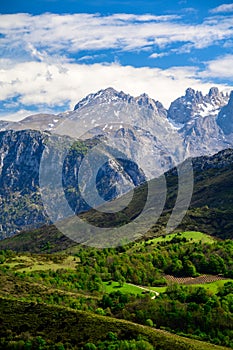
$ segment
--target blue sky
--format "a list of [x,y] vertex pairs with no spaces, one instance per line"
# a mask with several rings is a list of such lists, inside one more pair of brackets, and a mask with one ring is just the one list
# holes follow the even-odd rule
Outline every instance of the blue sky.
[[233,87],[233,1],[192,1],[188,0],[172,1],[130,1],[104,0],[100,1],[50,0],[27,1],[3,0],[0,4],[0,109],[0,118],[15,120],[37,112],[49,112],[56,113],[73,108],[76,102],[88,94],[110,86],[136,96],[145,92],[168,107],[171,101],[183,94],[186,88],[190,86],[205,93],[212,86],[216,86],[225,91]]

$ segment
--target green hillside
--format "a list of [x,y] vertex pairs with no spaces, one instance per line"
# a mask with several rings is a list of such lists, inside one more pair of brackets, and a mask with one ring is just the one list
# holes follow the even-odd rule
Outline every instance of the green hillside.
[[[182,222],[175,231],[166,235],[165,228],[176,199],[178,180],[175,169],[166,174],[168,190],[166,204],[160,219],[145,235],[133,242],[114,248],[99,249],[77,244],[60,233],[53,225],[22,233],[0,242],[0,348],[5,349],[55,350],[88,349],[146,349],[215,349],[233,348],[233,219],[233,186],[232,166],[228,158],[232,151],[225,151],[211,158],[194,160],[194,171],[195,179],[193,195],[190,207]],[[140,213],[147,190],[147,183],[135,190],[133,202],[119,214],[106,215],[94,210],[82,214],[83,219],[102,227],[114,225],[121,225],[136,217]]]
[[[81,311],[73,311],[64,308],[35,303],[21,302],[13,300],[1,299],[0,305],[1,321],[0,335],[1,339],[1,345],[7,348],[16,349],[17,343],[22,346],[17,348],[23,349],[26,344],[30,350],[30,344],[38,344],[37,349],[48,349],[57,343],[56,349],[89,349],[84,346],[88,343],[97,344],[102,342],[102,349],[107,349],[107,346],[121,344],[120,341],[126,340],[129,342],[135,339],[139,339],[144,340],[144,345],[141,349],[186,350],[193,350],[197,349],[202,350],[223,350],[227,348],[209,344],[192,339],[187,339],[167,332],[163,330],[158,330],[151,327],[143,326],[134,323]],[[16,339],[10,343],[8,339]],[[140,350],[140,341],[138,341],[139,345],[137,348]],[[149,343],[153,346],[149,348]],[[112,347],[111,348],[118,349],[118,347]]]
[[[212,236],[223,238],[232,238],[233,234],[233,175],[231,159],[232,155],[232,150],[225,150],[210,158],[206,157],[197,158],[193,160],[194,178],[194,190],[190,206],[185,216],[179,226],[177,227],[176,232],[187,231],[203,232]],[[46,226],[27,232],[22,232],[14,237],[0,241],[0,249],[11,249],[19,251],[43,252],[52,252],[64,250],[76,244],[68,238],[64,236],[53,226]],[[107,214],[92,210],[82,215],[82,218],[95,225],[102,227],[121,225],[134,219],[142,211],[142,205],[145,201],[147,193],[147,183],[135,189],[134,200],[119,214]],[[166,174],[167,188],[167,198],[164,210],[161,216],[155,225],[147,232],[146,237],[150,238],[160,236],[167,232],[165,228],[175,203],[177,195],[178,178],[175,170],[171,170]],[[154,203],[150,203],[149,207],[153,208]],[[161,195],[158,188],[157,197]]]
[[[2,330],[1,339],[4,349],[24,349],[11,344],[30,341],[32,345],[31,349],[55,349],[59,346],[69,349],[94,347],[100,349],[107,349],[111,345],[115,349],[136,348],[148,349],[152,346],[156,349],[194,349],[214,349],[214,345],[233,347],[233,310],[232,306],[233,280],[233,240],[222,240],[213,238],[200,232],[181,232],[177,234],[131,243],[123,247],[100,249],[81,246],[74,246],[63,252],[34,254],[29,252],[18,253],[8,250],[0,250],[0,296],[1,300],[0,317]],[[41,348],[33,346],[42,340],[48,344]],[[116,335],[108,336],[109,331]],[[93,345],[84,345],[89,342]],[[176,337],[180,335],[187,338]],[[204,341],[199,343],[194,340]]]

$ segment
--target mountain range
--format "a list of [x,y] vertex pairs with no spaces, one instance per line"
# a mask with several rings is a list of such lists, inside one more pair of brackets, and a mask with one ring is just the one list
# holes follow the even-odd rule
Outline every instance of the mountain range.
[[[212,235],[221,239],[232,239],[233,235],[233,224],[232,220],[233,214],[233,178],[232,174],[233,166],[233,150],[229,149],[220,152],[212,156],[203,156],[192,159],[194,175],[194,186],[193,193],[190,205],[184,218],[175,231],[200,231]],[[0,249],[10,249],[16,251],[29,251],[33,253],[48,252],[55,252],[74,248],[78,244],[60,232],[55,225],[42,225],[40,228],[22,231],[13,237],[8,238],[0,241]],[[159,219],[140,240],[149,239],[156,236],[166,234],[166,226],[173,209],[176,200],[178,187],[177,174],[175,168],[165,173],[167,185],[167,196],[165,205],[162,213]],[[120,224],[120,220],[127,221],[133,220],[140,210],[140,205],[144,200],[145,183],[137,188],[136,199],[130,207],[118,216],[118,214],[109,218],[104,214],[91,210],[83,213],[84,219],[98,226]],[[148,207],[153,208],[153,202],[151,202]],[[151,182],[157,182],[154,178]]]
[[74,110],[56,115],[46,114],[39,114],[30,116],[19,122],[0,122],[0,131],[11,130],[22,130],[29,129],[59,134],[65,134],[75,138],[86,138],[95,135],[109,135],[115,142],[119,137],[122,150],[134,161],[142,163],[143,169],[147,170],[149,178],[156,176],[188,157],[211,154],[232,146],[233,118],[233,94],[223,94],[216,87],[212,87],[207,95],[189,88],[185,91],[185,95],[172,102],[167,111],[160,102],[156,101],[145,94],[135,98],[122,92],[118,92],[111,87],[88,96],[75,105]]
[[[191,157],[209,156],[233,146],[233,94],[224,94],[214,87],[205,95],[190,88],[186,90],[185,95],[172,102],[168,110],[159,102],[144,94],[134,97],[110,88],[91,94],[76,104],[74,110],[56,115],[48,114],[40,114],[29,116],[19,122],[0,121],[0,237],[5,238],[27,229],[51,223],[51,219],[46,213],[41,195],[40,173],[41,167],[41,159],[45,160],[44,177],[48,179],[48,192],[42,192],[51,203],[58,203],[62,194],[55,191],[57,182],[57,163],[62,170],[62,182],[66,200],[74,212],[78,213],[89,210],[91,207],[85,199],[78,183],[78,173],[83,160],[87,159],[88,172],[83,171],[83,183],[86,187],[92,177],[96,177],[98,192],[106,200],[111,200],[122,195],[137,186],[160,175]],[[87,154],[93,152],[99,150],[101,165],[99,172],[95,172],[98,162],[93,164],[93,157],[88,159]],[[55,215],[52,221],[64,219],[67,214],[62,206],[57,211],[57,205],[54,204]],[[96,208],[100,204],[97,199]],[[87,192],[91,192],[91,185]],[[65,150],[67,154],[63,157]]]

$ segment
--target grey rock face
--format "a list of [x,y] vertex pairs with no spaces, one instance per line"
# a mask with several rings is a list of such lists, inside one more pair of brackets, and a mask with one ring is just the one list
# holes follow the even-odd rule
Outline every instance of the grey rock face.
[[[0,122],[0,182],[0,238],[17,233],[22,229],[34,227],[51,221],[46,213],[40,193],[39,173],[42,153],[48,160],[44,175],[48,180],[48,196],[54,204],[55,212],[54,220],[64,219],[65,214],[63,208],[56,210],[61,194],[56,193],[56,180],[51,181],[56,178],[57,164],[62,167],[64,194],[73,212],[77,213],[90,209],[89,205],[82,196],[78,175],[80,166],[86,154],[100,143],[103,147],[100,153],[108,156],[96,176],[95,165],[89,160],[86,165],[90,167],[90,173],[84,172],[82,185],[86,188],[88,193],[92,196],[91,178],[97,179],[96,184],[100,197],[109,200],[120,196],[146,180],[157,176],[167,171],[187,158],[213,154],[233,146],[233,91],[230,97],[219,92],[217,88],[211,88],[208,94],[204,96],[201,92],[197,92],[192,89],[187,89],[185,95],[175,100],[167,111],[160,102],[156,101],[145,94],[135,97],[109,88],[89,95],[75,106],[75,110],[56,115],[44,114],[30,116],[17,123]],[[63,147],[68,147],[69,151],[65,161],[61,157]],[[49,148],[48,139],[52,139]],[[104,148],[105,144],[110,146]]]
[[233,143],[226,138],[221,128],[217,125],[216,118],[209,116],[197,118],[185,124],[185,126],[179,131],[181,135],[184,140],[184,144],[186,157],[190,156],[195,157],[202,155],[209,155],[214,154],[222,150],[232,147]]
[[[45,223],[51,223],[50,219],[46,213],[41,196],[41,191],[43,191],[43,198],[47,197],[54,209],[54,215],[52,218],[54,221],[66,218],[66,212],[62,206],[61,195],[56,189],[56,176],[57,166],[60,165],[63,170],[62,176],[64,196],[75,214],[91,209],[81,195],[78,180],[78,170],[86,151],[98,144],[99,139],[94,139],[90,141],[75,142],[67,137],[56,135],[55,134],[48,148],[49,134],[31,130],[16,131],[10,130],[4,132],[0,132],[0,215],[1,219],[0,228],[0,239],[15,234],[21,230],[39,226]],[[143,173],[136,165],[124,160],[124,164],[119,160],[112,161],[110,158],[102,168],[96,182],[96,186],[99,192],[107,201],[120,196],[146,180]],[[47,160],[47,165],[45,170],[49,185],[44,190],[40,185],[40,168],[42,153]],[[90,166],[90,171],[84,175],[83,179],[84,183],[88,183],[92,174],[93,167]],[[63,164],[62,152],[62,148],[67,148],[69,151]]]
[[82,139],[88,138],[99,135],[104,135],[113,146],[120,150],[124,154],[138,164],[145,172],[148,180],[157,176],[183,160],[182,141],[179,135],[167,118],[167,112],[161,103],[152,99],[148,95],[143,94],[135,98],[122,92],[118,92],[111,88],[105,90],[101,90],[95,94],[90,94],[76,105],[74,111],[67,116],[65,123],[59,125],[52,132],[62,134],[68,134],[74,138],[81,134]]
[[217,118],[217,122],[220,127],[226,135],[233,133],[233,90],[230,95],[230,98],[228,104],[222,108]]
[[42,211],[42,202],[38,199],[39,187],[39,180],[38,176],[40,159],[43,148],[41,133],[30,130],[20,132],[16,132],[10,131],[0,132],[0,215],[1,219],[0,232],[0,237],[3,238],[8,235],[16,233],[22,228],[30,228],[48,222],[45,215]]
[[89,105],[89,106],[98,105],[104,103],[111,103],[115,101],[121,100],[126,102],[129,103],[133,100],[133,97],[123,92],[119,92],[114,89],[110,87],[109,88],[102,90],[101,90],[96,93],[90,94],[75,105],[74,110],[77,110],[84,107],[84,106]]
[[188,122],[192,119],[199,116],[203,116],[204,117],[209,115],[213,116],[217,115],[221,107],[222,107],[226,104],[228,100],[228,96],[221,93],[216,87],[212,87],[207,95],[203,96],[202,93],[189,88],[186,90],[186,94],[172,102],[170,107],[168,111],[168,118],[176,123],[184,124]]

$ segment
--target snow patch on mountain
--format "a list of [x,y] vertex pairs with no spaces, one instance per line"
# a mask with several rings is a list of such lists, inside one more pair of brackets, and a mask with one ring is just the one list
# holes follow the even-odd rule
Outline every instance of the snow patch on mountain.
[[55,115],[49,114],[39,114],[30,116],[19,122],[13,123],[0,122],[0,130],[18,130],[31,129],[43,131],[48,131],[53,134],[68,135],[75,139],[79,138],[86,139],[100,136],[109,140],[130,158],[145,167],[150,178],[160,174],[181,161],[186,157],[211,154],[233,145],[233,141],[230,136],[233,131],[233,110],[231,103],[233,96],[229,99],[229,95],[221,92],[215,87],[211,88],[205,96],[199,91],[188,88],[184,95],[172,102],[167,111],[160,102],[153,99],[144,93],[139,96],[135,97],[110,87],[90,94],[76,104],[74,110]]

